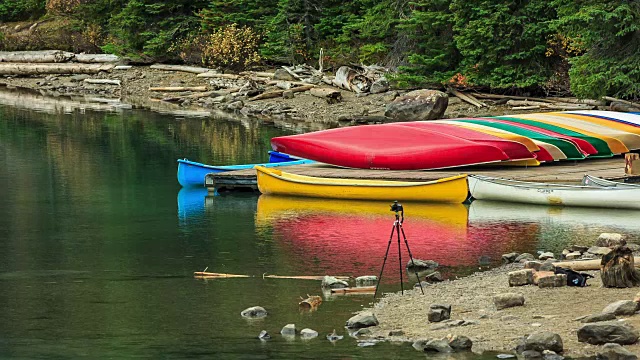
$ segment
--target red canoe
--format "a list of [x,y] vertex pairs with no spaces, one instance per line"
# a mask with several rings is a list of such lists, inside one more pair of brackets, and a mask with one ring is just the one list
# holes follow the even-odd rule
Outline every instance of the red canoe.
[[271,143],[274,150],[296,156],[338,166],[353,168],[403,170],[434,169],[486,163],[509,160],[509,156],[497,147],[433,131],[394,124],[385,124],[381,125],[368,125],[326,130],[304,134],[272,138]]
[[453,125],[425,122],[404,122],[396,124],[398,125],[434,131],[458,137],[468,140],[493,146],[499,148],[508,156],[510,160],[525,160],[537,157],[530,152],[524,144],[514,141],[506,140],[496,136]]

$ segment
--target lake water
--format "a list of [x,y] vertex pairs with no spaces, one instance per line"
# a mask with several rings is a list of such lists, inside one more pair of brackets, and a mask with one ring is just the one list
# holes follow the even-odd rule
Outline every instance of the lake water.
[[[378,275],[394,220],[387,203],[336,201],[266,197],[248,192],[209,197],[203,190],[181,190],[176,180],[176,158],[186,158],[216,165],[267,161],[270,137],[290,133],[286,130],[223,119],[177,117],[140,110],[97,111],[70,107],[34,110],[32,105],[0,106],[0,358],[19,359],[44,358],[100,358],[315,359],[426,358],[406,343],[359,347],[342,326],[352,313],[372,303],[372,296],[326,296],[317,281],[262,278],[264,274],[287,275]],[[405,204],[405,229],[414,257],[439,261],[446,277],[452,278],[497,265],[502,253],[547,250],[558,252],[570,243],[589,243],[602,231],[621,231],[637,237],[640,231],[632,212],[550,208],[477,202],[470,205],[439,205]],[[394,241],[381,286],[384,291],[399,291],[398,259]],[[318,330],[319,339],[285,341],[278,332],[287,323]],[[194,280],[193,271],[208,271],[250,275],[246,279]],[[265,319],[248,321],[238,315],[244,308],[261,304],[270,312]],[[308,294],[325,296],[317,312],[300,311],[297,303]],[[333,344],[324,336],[334,330],[346,338]],[[261,343],[256,337],[263,328],[272,334],[273,340]],[[409,259],[403,249],[403,262]]]

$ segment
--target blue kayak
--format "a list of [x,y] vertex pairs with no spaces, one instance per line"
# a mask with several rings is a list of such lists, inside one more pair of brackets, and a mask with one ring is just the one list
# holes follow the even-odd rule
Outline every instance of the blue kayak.
[[292,161],[303,160],[302,158],[293,156],[288,154],[275,151],[269,151],[269,163],[287,162]]
[[299,160],[285,162],[254,164],[233,165],[221,166],[214,166],[191,161],[184,159],[178,159],[178,165],[177,178],[179,183],[184,187],[204,186],[204,181],[206,174],[223,172],[237,170],[251,169],[256,166],[271,167],[276,167],[314,163],[315,161],[303,159]]

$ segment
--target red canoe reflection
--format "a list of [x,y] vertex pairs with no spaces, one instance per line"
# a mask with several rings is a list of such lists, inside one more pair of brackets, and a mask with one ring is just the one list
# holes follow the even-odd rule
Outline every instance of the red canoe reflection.
[[[295,259],[294,270],[300,273],[354,275],[377,274],[382,264],[394,221],[394,213],[389,210],[389,204],[384,202],[344,201],[266,196],[262,195],[258,201],[256,225],[258,229],[271,232],[274,240],[291,259]],[[435,260],[442,265],[454,267],[477,267],[481,258],[499,262],[502,254],[513,250],[517,245],[516,238],[521,239],[523,234],[509,226],[500,226],[485,234],[480,227],[467,227],[468,208],[461,204],[432,204],[404,203],[405,217],[404,229],[414,258]],[[398,258],[397,239],[395,233],[383,277],[396,279],[398,275]],[[404,243],[401,239],[403,268],[409,258]]]

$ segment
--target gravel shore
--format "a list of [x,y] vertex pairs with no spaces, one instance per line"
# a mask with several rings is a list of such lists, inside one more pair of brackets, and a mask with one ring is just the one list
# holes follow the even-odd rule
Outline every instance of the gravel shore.
[[[636,288],[627,288],[621,289],[601,287],[599,272],[589,272],[596,277],[589,280],[589,287],[539,288],[535,286],[509,287],[507,273],[522,267],[512,264],[485,272],[477,273],[465,278],[430,285],[425,288],[425,296],[421,294],[419,289],[406,292],[403,296],[398,293],[386,294],[372,309],[381,324],[371,329],[371,336],[382,336],[391,340],[410,340],[442,338],[450,334],[467,336],[473,339],[473,352],[496,351],[512,353],[521,337],[539,331],[550,331],[560,335],[564,343],[564,356],[575,357],[594,356],[601,347],[578,342],[577,331],[583,324],[576,319],[586,315],[600,313],[608,304],[620,300],[631,300],[640,289]],[[428,323],[427,316],[429,305],[439,303],[452,304],[451,320],[465,320],[478,323],[464,326],[445,327],[442,323]],[[525,306],[496,310],[493,301],[493,295],[501,293],[519,293],[525,296]],[[628,316],[618,316],[618,321],[623,321],[640,330],[640,315]],[[633,353],[640,354],[640,343],[624,347]],[[404,334],[402,338],[388,336],[391,330],[402,330]]]

